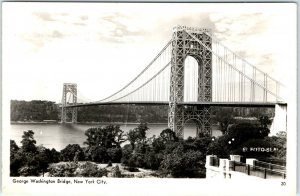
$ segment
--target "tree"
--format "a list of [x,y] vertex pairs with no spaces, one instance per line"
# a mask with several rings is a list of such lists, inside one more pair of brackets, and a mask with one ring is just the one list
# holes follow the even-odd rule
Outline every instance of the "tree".
[[121,178],[122,176],[121,172],[118,165],[116,165],[116,166],[112,168],[112,177]]
[[103,128],[101,127],[95,128],[91,128],[86,131],[85,134],[87,136],[87,140],[83,143],[87,145],[88,145],[85,152],[86,152],[86,156],[92,160],[98,162],[104,162],[113,161],[120,162],[122,156],[121,145],[124,141],[125,143],[124,133],[120,128],[119,126],[110,125]]
[[20,149],[14,140],[10,140],[10,155],[13,155],[18,152],[19,148]]
[[145,157],[146,168],[149,168],[155,170],[159,169],[159,167],[163,157],[163,154],[161,153],[155,153],[155,151],[151,149],[146,152]]
[[267,126],[271,124],[271,121],[268,116],[261,116],[259,119],[259,121],[261,125],[262,128],[267,128],[269,127]]
[[267,145],[262,142],[265,142],[268,134],[269,133],[269,129],[260,125],[256,124],[244,123],[239,124],[235,124],[229,127],[227,133],[211,142],[208,146],[207,154],[214,154],[224,158],[228,157],[231,154],[239,154],[244,155],[248,154],[250,157],[250,153],[244,153],[243,150],[244,147],[264,147]]
[[271,157],[272,158],[278,159],[282,161],[286,161],[286,142],[286,135],[283,134],[287,132],[282,132],[278,134],[278,135],[270,137],[266,137],[265,139],[268,144],[269,142],[269,146],[274,148],[274,152]]
[[52,177],[73,177],[75,176],[75,172],[78,167],[78,165],[73,162],[69,162],[67,163],[63,163],[52,166],[49,169],[49,175]]
[[228,141],[229,140],[228,137],[224,136],[219,137],[221,138],[216,139],[208,145],[207,149],[207,153],[206,154],[216,155],[220,158],[228,158],[230,151]]
[[39,146],[37,147],[38,153],[36,156],[37,160],[37,165],[36,165],[39,169],[40,170],[42,171],[43,177],[44,175],[44,174],[48,167],[50,162],[52,162],[51,159],[51,151],[48,149],[42,146]]
[[33,138],[34,132],[31,130],[27,130],[29,131],[24,131],[22,137],[23,138],[21,142],[22,145],[21,150],[25,153],[36,153],[37,149],[35,145],[36,144],[36,140],[34,140],[34,136]]
[[276,136],[281,138],[285,138],[286,140],[287,135],[286,131],[278,131],[280,132],[276,133]]
[[103,128],[100,127],[96,128],[91,128],[86,131],[85,134],[87,136],[87,140],[83,143],[89,146],[93,146],[96,145],[101,146],[107,148],[116,147],[120,147],[121,144],[126,141],[124,137],[124,133],[120,128],[118,125],[110,125]]
[[138,127],[133,129],[134,130],[130,130],[127,134],[127,139],[130,143],[131,144],[133,149],[135,149],[135,145],[137,142],[141,142],[145,141],[146,137],[146,134],[149,129],[146,123],[140,123]]
[[98,166],[96,164],[89,162],[85,162],[84,164],[80,165],[78,169],[75,172],[75,176],[82,177],[98,177],[107,176],[107,170],[105,168],[101,169],[103,168],[98,169]]
[[107,148],[101,146],[97,146],[96,145],[86,148],[85,154],[89,161],[90,160],[95,162],[99,162],[104,163],[108,161],[109,161],[108,153],[107,152]]
[[22,137],[23,138],[21,142],[22,144],[21,149],[16,145],[15,141],[11,140],[11,147],[10,152],[11,150],[10,161],[10,176],[38,176],[42,172],[44,176],[44,173],[48,170],[49,163],[54,162],[59,162],[59,157],[58,159],[59,153],[54,149],[50,150],[46,148],[41,145],[36,147],[36,142],[33,137],[34,133],[31,129],[30,131],[25,131]]
[[52,163],[56,163],[60,161],[60,155],[61,157],[60,153],[53,148],[51,150],[51,156],[50,154],[51,158],[50,159]]
[[242,123],[240,124],[236,124],[230,127],[230,128],[228,131],[227,137],[230,138],[234,138],[235,144],[240,144],[250,139],[261,139],[267,136],[269,131],[268,128],[266,131],[265,129],[253,124],[247,123]]
[[23,157],[24,155],[20,152],[19,148],[14,140],[10,140],[10,176],[19,176],[19,169],[24,165],[24,161]]
[[157,153],[161,152],[166,148],[166,144],[162,138],[160,136],[159,138],[155,138],[152,143],[152,147],[154,152]]
[[29,131],[24,131],[22,137],[23,138],[21,142],[22,145],[19,151],[21,155],[18,157],[22,158],[22,163],[21,167],[18,171],[19,175],[24,176],[38,176],[39,172],[41,171],[41,167],[39,157],[38,158],[39,153],[35,144],[36,144],[36,142],[33,137],[34,133],[32,130],[27,130]]
[[169,129],[164,129],[160,134],[161,139],[165,142],[176,141],[178,140],[178,137],[177,137],[175,132],[168,128]]
[[185,151],[183,145],[181,144],[176,147],[170,154],[165,154],[165,155],[161,163],[160,169],[166,174],[170,174],[174,177],[196,177],[200,166],[199,163],[201,159],[202,154],[198,151],[189,150]]
[[135,130],[129,130],[129,132],[127,134],[127,139],[130,143],[132,147],[133,150],[135,148],[135,144],[138,140],[139,136],[138,132]]
[[78,157],[77,157],[79,161],[85,160],[84,159],[84,154],[82,148],[77,144],[71,144],[67,145],[63,150],[62,148],[60,155],[61,153],[61,159],[64,161],[74,161],[74,156],[75,158],[76,152]]
[[118,147],[114,148],[108,148],[107,150],[107,154],[109,158],[109,161],[116,163],[120,163],[121,162],[122,154],[122,149],[121,147]]
[[220,123],[220,128],[222,133],[225,134],[227,130],[228,126],[234,122],[233,116],[233,112],[231,108],[221,108],[216,112],[215,119],[216,121]]

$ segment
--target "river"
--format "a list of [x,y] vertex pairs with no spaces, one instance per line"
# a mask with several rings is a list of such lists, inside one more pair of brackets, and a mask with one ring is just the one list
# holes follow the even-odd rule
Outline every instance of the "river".
[[[11,124],[11,134],[10,138],[16,142],[20,147],[21,143],[22,137],[24,131],[31,130],[35,133],[34,136],[37,145],[42,145],[47,148],[55,148],[56,150],[60,150],[64,148],[69,144],[79,144],[80,146],[84,146],[83,143],[86,139],[85,132],[88,128],[101,126],[105,126],[105,124],[58,124],[25,123],[19,123],[15,124]],[[148,124],[149,130],[146,137],[150,137],[154,135],[159,136],[161,131],[167,128],[167,124]],[[189,124],[185,126],[184,133],[184,139],[190,136],[195,137],[196,135],[196,128],[194,124]],[[124,124],[119,126],[125,133],[134,128],[138,126],[137,124]],[[216,126],[213,126],[212,136],[219,136],[221,133]]]

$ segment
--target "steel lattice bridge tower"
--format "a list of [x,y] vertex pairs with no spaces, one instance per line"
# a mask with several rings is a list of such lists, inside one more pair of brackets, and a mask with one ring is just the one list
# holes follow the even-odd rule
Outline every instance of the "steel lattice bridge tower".
[[63,88],[62,104],[61,109],[61,122],[64,123],[68,121],[68,113],[71,113],[71,121],[72,123],[76,123],[77,121],[77,109],[76,107],[70,108],[66,107],[69,105],[76,105],[77,103],[77,84],[71,83],[64,83]]
[[[173,32],[172,43],[171,72],[170,100],[169,106],[168,125],[172,130],[176,132],[178,136],[183,136],[184,123],[192,118],[196,122],[198,130],[205,134],[211,134],[210,111],[210,106],[192,106],[186,107],[183,105],[179,105],[176,103],[184,101],[184,62],[187,56],[191,56],[196,59],[198,66],[198,77],[197,86],[198,90],[197,99],[198,102],[212,102],[212,53],[198,42],[197,39],[202,41],[206,47],[211,48],[212,45],[211,38],[204,32],[211,33],[210,29],[198,28],[176,27]],[[186,29],[190,30],[190,33],[187,33]]]
[[80,99],[81,95],[77,95],[77,85],[73,83],[64,83],[63,88],[61,122],[77,122],[77,107],[100,105],[120,105],[124,104],[147,105],[168,105],[168,125],[179,137],[183,137],[183,131],[185,123],[191,120],[195,122],[197,126],[197,136],[211,134],[211,115],[213,107],[275,107],[275,115],[273,123],[278,131],[282,131],[286,130],[287,113],[287,105],[283,98],[283,96],[288,94],[284,85],[256,67],[251,64],[221,43],[219,39],[214,36],[210,29],[204,28],[194,28],[183,26],[175,26],[173,30],[172,38],[145,68],[131,81],[122,88],[113,94],[99,101],[89,102]]

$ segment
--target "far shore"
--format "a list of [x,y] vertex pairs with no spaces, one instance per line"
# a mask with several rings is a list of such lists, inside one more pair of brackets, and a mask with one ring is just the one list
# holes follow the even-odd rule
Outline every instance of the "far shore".
[[[121,125],[127,125],[125,124],[134,125],[138,125],[141,123],[139,122],[78,122],[75,124],[80,124],[84,125],[87,124],[104,125],[114,124]],[[62,124],[61,122],[57,121],[11,121],[10,124]],[[149,125],[162,125],[167,124],[167,122],[164,122],[160,123],[146,123]],[[71,123],[64,123],[67,124],[73,124]]]

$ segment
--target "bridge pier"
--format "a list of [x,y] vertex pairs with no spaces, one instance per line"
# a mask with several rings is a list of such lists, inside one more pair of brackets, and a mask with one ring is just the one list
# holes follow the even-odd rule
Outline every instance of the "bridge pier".
[[273,121],[271,125],[270,132],[271,130],[271,135],[274,135],[280,131],[287,131],[287,104],[283,104],[277,103],[275,106],[275,115]]
[[196,122],[197,128],[196,136],[199,137],[201,137],[211,135],[211,107],[209,106],[186,106],[184,109],[184,123],[185,123],[189,120],[194,120],[192,121]]

